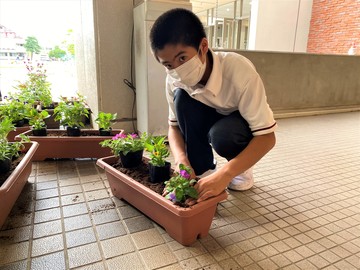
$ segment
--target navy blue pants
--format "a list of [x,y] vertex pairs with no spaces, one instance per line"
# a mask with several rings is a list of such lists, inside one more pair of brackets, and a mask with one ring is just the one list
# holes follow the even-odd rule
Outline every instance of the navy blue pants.
[[200,175],[210,169],[214,169],[214,160],[212,148],[221,156],[229,160],[237,156],[249,143],[253,136],[248,124],[244,118],[240,114],[238,110],[228,115],[223,115],[219,113],[213,108],[206,105],[190,97],[186,91],[182,89],[175,89],[174,102],[179,127],[184,139],[188,158],[194,170],[196,175]]

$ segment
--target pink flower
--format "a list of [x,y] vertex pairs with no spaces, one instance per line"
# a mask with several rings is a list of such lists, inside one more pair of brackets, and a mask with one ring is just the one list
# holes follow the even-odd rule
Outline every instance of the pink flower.
[[113,138],[112,136],[112,140],[115,140],[122,139],[126,138],[126,135],[121,133],[118,134],[116,134]]
[[130,136],[134,139],[138,138],[138,135],[134,133],[130,134]]

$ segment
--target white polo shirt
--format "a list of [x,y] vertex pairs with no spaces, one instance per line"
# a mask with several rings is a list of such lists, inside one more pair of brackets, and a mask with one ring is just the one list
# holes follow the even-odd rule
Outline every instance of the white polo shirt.
[[219,114],[228,115],[238,109],[243,118],[247,121],[254,136],[271,133],[276,129],[276,123],[273,116],[273,113],[268,104],[263,83],[253,64],[246,58],[234,52],[214,52],[210,50],[213,58],[213,68],[206,86],[198,85],[190,87],[176,81],[168,75],[166,79],[166,94],[169,107],[169,125],[178,126],[174,102],[174,90],[178,88],[182,88],[193,98],[215,109]]

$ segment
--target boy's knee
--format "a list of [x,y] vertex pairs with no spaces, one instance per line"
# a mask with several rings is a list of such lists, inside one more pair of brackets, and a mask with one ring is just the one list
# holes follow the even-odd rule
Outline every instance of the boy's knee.
[[247,130],[242,132],[234,132],[233,128],[225,128],[215,125],[210,129],[208,136],[209,136],[209,140],[214,150],[221,156],[229,160],[235,157],[246,148],[252,138],[252,135],[249,136]]

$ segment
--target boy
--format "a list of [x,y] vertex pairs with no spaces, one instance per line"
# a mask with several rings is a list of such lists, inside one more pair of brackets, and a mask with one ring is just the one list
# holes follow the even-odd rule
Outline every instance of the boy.
[[[150,35],[151,48],[155,58],[164,66],[167,73],[166,84],[166,94],[169,107],[169,124],[168,137],[171,149],[175,159],[176,167],[181,163],[191,167],[195,175],[201,178],[195,186],[199,193],[198,202],[219,194],[227,187],[233,190],[246,190],[252,187],[254,181],[251,168],[275,145],[275,137],[274,132],[276,124],[266,99],[265,90],[261,79],[251,62],[239,54],[228,52],[213,52],[208,46],[208,42],[203,25],[197,16],[189,10],[177,8],[167,11],[156,20],[151,30]],[[216,171],[212,148],[221,156],[229,160],[226,164]]]

